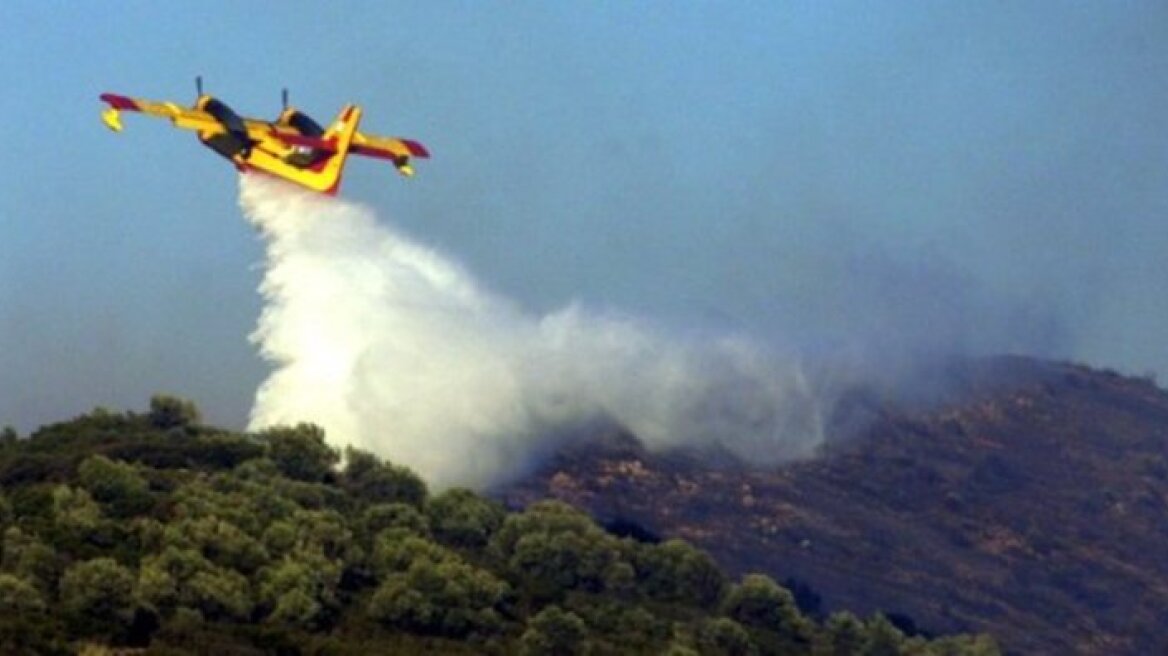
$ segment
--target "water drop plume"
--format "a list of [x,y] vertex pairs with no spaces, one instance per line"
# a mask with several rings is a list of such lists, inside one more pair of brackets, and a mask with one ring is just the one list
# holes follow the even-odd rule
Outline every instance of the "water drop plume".
[[460,484],[480,488],[513,476],[573,427],[600,419],[620,423],[650,447],[718,443],[751,460],[767,462],[810,454],[822,439],[821,404],[796,362],[741,336],[682,336],[627,315],[573,305],[541,317],[486,289],[452,259],[409,238],[361,205],[308,192],[264,176],[244,175],[241,184],[241,208],[264,239],[263,309],[252,338],[273,370],[257,391],[250,429],[306,421],[322,425],[334,446],[352,445],[413,468],[437,488]]

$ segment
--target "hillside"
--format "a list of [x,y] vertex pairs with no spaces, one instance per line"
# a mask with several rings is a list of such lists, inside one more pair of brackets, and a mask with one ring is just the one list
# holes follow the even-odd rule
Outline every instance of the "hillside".
[[535,503],[519,513],[463,488],[432,493],[414,472],[359,450],[336,451],[315,426],[278,427],[250,435],[203,426],[192,403],[156,396],[147,413],[96,411],[22,437],[7,428],[0,439],[0,654],[119,654],[309,655],[422,654],[893,654],[973,656],[999,653],[992,640],[979,635],[932,639],[908,638],[883,616],[843,613],[820,619],[801,614],[792,594],[764,575],[727,576],[707,554],[682,541],[642,541],[607,532],[578,510],[556,501]]
[[885,610],[901,627],[930,632],[983,631],[996,635],[1005,651],[1022,654],[1144,654],[1168,652],[1168,452],[1168,394],[1149,381],[1073,366],[1014,357],[961,364],[945,372],[946,401],[923,411],[898,408],[870,394],[856,394],[851,409],[874,418],[860,436],[832,444],[820,458],[764,470],[745,468],[722,454],[648,453],[630,436],[615,431],[562,452],[526,480],[500,493],[513,506],[550,496],[645,535],[685,538],[707,550],[730,572],[760,571],[793,585],[805,609],[813,613],[849,608],[862,614]]

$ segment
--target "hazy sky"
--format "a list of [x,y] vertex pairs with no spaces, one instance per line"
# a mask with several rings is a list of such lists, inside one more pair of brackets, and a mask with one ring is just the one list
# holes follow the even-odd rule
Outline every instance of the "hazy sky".
[[193,398],[213,421],[241,427],[266,368],[247,339],[259,314],[260,242],[239,214],[237,174],[220,159],[162,121],[127,115],[121,136],[101,127],[97,97],[104,90],[162,100],[193,101],[195,74],[242,115],[275,117],[281,86],[291,87],[293,102],[325,122],[347,100],[365,105],[365,130],[416,137],[435,153],[407,183],[375,159],[350,162],[343,194],[371,206],[383,219],[459,261],[487,287],[536,313],[577,302],[653,319],[677,331],[738,331],[818,357],[877,352],[1010,351],[1073,358],[1134,373],[1168,373],[1168,225],[1168,7],[1161,2],[598,2],[141,3],[0,2],[0,106],[6,127],[0,155],[0,422],[25,430],[99,406],[140,409],[154,391]]

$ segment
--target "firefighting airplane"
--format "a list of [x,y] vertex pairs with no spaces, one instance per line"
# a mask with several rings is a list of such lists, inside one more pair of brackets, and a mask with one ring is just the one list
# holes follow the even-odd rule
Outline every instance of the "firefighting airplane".
[[127,110],[170,119],[176,127],[195,131],[203,144],[234,163],[241,172],[257,170],[288,180],[318,192],[333,195],[338,191],[344,166],[350,153],[389,160],[400,174],[409,177],[414,173],[410,157],[429,158],[429,153],[423,145],[413,140],[365,134],[357,130],[362,111],[358,105],[346,104],[330,128],[324,129],[306,114],[288,105],[287,89],[283,94],[283,110],[275,122],[240,117],[223,102],[202,92],[201,78],[196,78],[198,97],[192,109],[172,102],[159,102],[105,93],[99,98],[110,106],[101,113],[102,121],[111,129],[119,133],[123,128],[119,111]]

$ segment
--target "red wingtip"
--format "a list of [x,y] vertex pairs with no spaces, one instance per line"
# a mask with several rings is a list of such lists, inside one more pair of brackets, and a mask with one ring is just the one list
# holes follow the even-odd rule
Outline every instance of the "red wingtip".
[[136,103],[129,97],[108,93],[102,93],[99,98],[115,109],[122,110],[132,110],[137,109]]
[[424,145],[416,141],[406,139],[402,139],[402,141],[413,156],[422,158],[426,158],[430,157],[430,154]]

